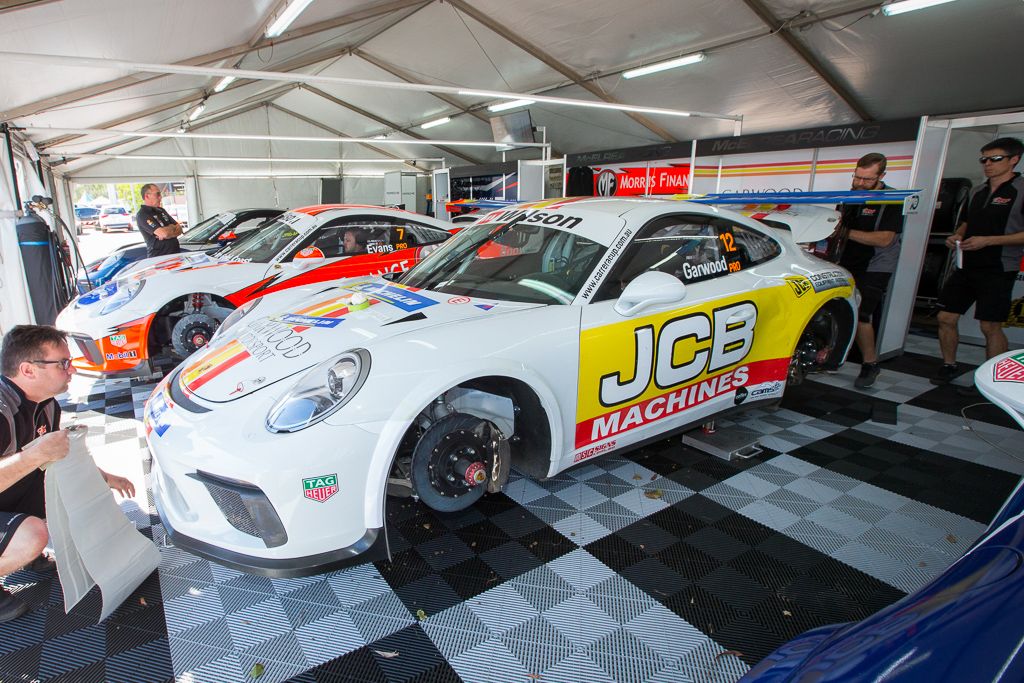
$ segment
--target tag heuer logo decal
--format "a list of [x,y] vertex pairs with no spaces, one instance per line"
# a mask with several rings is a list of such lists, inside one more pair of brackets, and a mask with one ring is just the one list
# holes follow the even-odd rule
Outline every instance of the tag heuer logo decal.
[[304,497],[319,502],[323,502],[329,499],[339,491],[336,474],[332,474],[303,479],[303,489]]
[[127,336],[124,334],[117,334],[113,335],[110,335],[108,339],[113,346],[118,347],[122,347],[126,345],[127,341]]
[[1024,383],[1024,353],[1019,353],[1002,360],[996,363],[993,368],[993,380],[999,382],[1015,382]]
[[812,284],[807,278],[800,276],[789,276],[784,279],[791,287],[798,299],[812,289]]

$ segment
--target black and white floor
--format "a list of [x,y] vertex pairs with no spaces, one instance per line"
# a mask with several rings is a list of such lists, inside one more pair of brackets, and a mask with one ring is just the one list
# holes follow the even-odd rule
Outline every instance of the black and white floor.
[[[120,504],[141,532],[154,540],[163,556],[160,568],[106,621],[96,624],[100,596],[95,592],[66,615],[58,579],[22,571],[2,580],[34,607],[28,615],[0,626],[0,681],[187,682],[270,681],[682,683],[733,682],[775,647],[804,630],[828,623],[861,619],[924,584],[954,561],[982,531],[1024,471],[1019,428],[991,404],[927,382],[937,363],[936,341],[912,335],[904,355],[886,364],[874,388],[854,390],[855,363],[790,390],[779,409],[748,412],[737,422],[762,434],[763,455],[727,463],[670,439],[623,456],[605,458],[542,482],[514,476],[506,494],[489,496],[466,513],[442,516],[408,499],[388,506],[393,560],[303,579],[275,580],[245,575],[193,556],[167,544],[147,488],[148,463],[139,417],[152,386],[135,382],[75,378],[64,417],[90,425],[89,446],[101,467],[134,479],[140,495]],[[982,361],[980,349],[966,348],[961,360]],[[965,365],[959,383],[969,383],[973,366]]]

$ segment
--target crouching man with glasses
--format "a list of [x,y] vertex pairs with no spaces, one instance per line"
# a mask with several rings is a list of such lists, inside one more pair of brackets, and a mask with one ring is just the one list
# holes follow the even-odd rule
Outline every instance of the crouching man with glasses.
[[[958,320],[974,303],[976,318],[986,341],[986,357],[991,358],[1008,350],[1008,340],[1001,327],[1010,313],[1012,292],[1024,251],[1024,178],[1014,170],[1024,152],[1024,143],[1019,139],[1006,137],[992,141],[981,148],[980,162],[986,181],[973,192],[968,208],[967,218],[946,241],[947,247],[958,250],[957,268],[946,282],[938,298],[939,341],[944,363],[930,382],[938,385],[947,384],[957,376],[956,354],[959,341]],[[970,393],[974,387],[967,387],[960,393]]]
[[[49,326],[20,325],[14,327],[4,336],[0,350],[0,506],[0,577],[24,568],[39,572],[53,571],[56,563],[43,552],[48,540],[44,494],[44,474],[40,466],[64,458],[69,452],[68,432],[60,429],[61,409],[54,397],[65,392],[75,371],[71,361],[65,333]],[[22,600],[0,586],[0,623],[23,615],[30,607]],[[125,496],[134,496],[134,485],[127,479],[100,471],[109,486]]]

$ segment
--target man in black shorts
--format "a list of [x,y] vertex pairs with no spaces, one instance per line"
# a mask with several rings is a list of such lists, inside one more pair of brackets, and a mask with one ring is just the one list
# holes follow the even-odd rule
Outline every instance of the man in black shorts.
[[[50,326],[20,325],[14,327],[4,336],[0,356],[0,520],[0,577],[25,567],[38,571],[53,571],[54,561],[41,553],[49,540],[45,521],[44,474],[40,466],[64,458],[69,450],[68,433],[59,427],[61,410],[54,397],[66,391],[74,371],[64,333]],[[9,621],[26,612],[29,605],[0,586],[0,622]],[[100,471],[109,486],[125,495],[134,495],[134,487],[129,480]]]
[[142,235],[147,247],[147,257],[152,257],[176,254],[181,250],[177,237],[182,234],[182,228],[162,206],[162,193],[157,185],[152,183],[146,183],[141,189],[143,203],[136,215],[136,224]]
[[1001,327],[1009,315],[1014,284],[1024,253],[1024,178],[1013,170],[1024,152],[1024,144],[1019,139],[1007,137],[995,140],[982,147],[980,161],[987,180],[973,192],[968,209],[967,218],[945,242],[949,248],[958,250],[958,267],[944,285],[938,299],[939,341],[944,363],[930,382],[938,385],[947,384],[957,375],[956,354],[959,341],[958,324],[960,318],[974,303],[975,315],[986,342],[986,357],[991,358],[1008,350],[1008,340]]
[[[861,297],[856,338],[856,342],[862,357],[861,371],[855,381],[855,387],[864,388],[873,385],[879,373],[873,317],[884,299],[889,282],[898,262],[903,219],[900,205],[863,205],[842,205],[842,229],[846,230],[846,241],[839,263],[853,274],[857,290]],[[888,189],[882,181],[886,171],[887,159],[883,154],[869,153],[859,159],[853,173],[851,191],[874,191]]]

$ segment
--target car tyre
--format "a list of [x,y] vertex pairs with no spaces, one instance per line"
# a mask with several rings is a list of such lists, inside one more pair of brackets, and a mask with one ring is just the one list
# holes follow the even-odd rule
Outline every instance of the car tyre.
[[209,342],[219,325],[216,319],[203,313],[193,313],[181,317],[174,325],[171,335],[171,341],[175,352],[183,358],[188,356],[204,346]]
[[425,431],[413,451],[410,476],[414,491],[427,506],[441,512],[453,512],[466,509],[482,497],[487,489],[493,457],[489,443],[490,424],[481,418],[463,413],[454,413],[435,422]]

